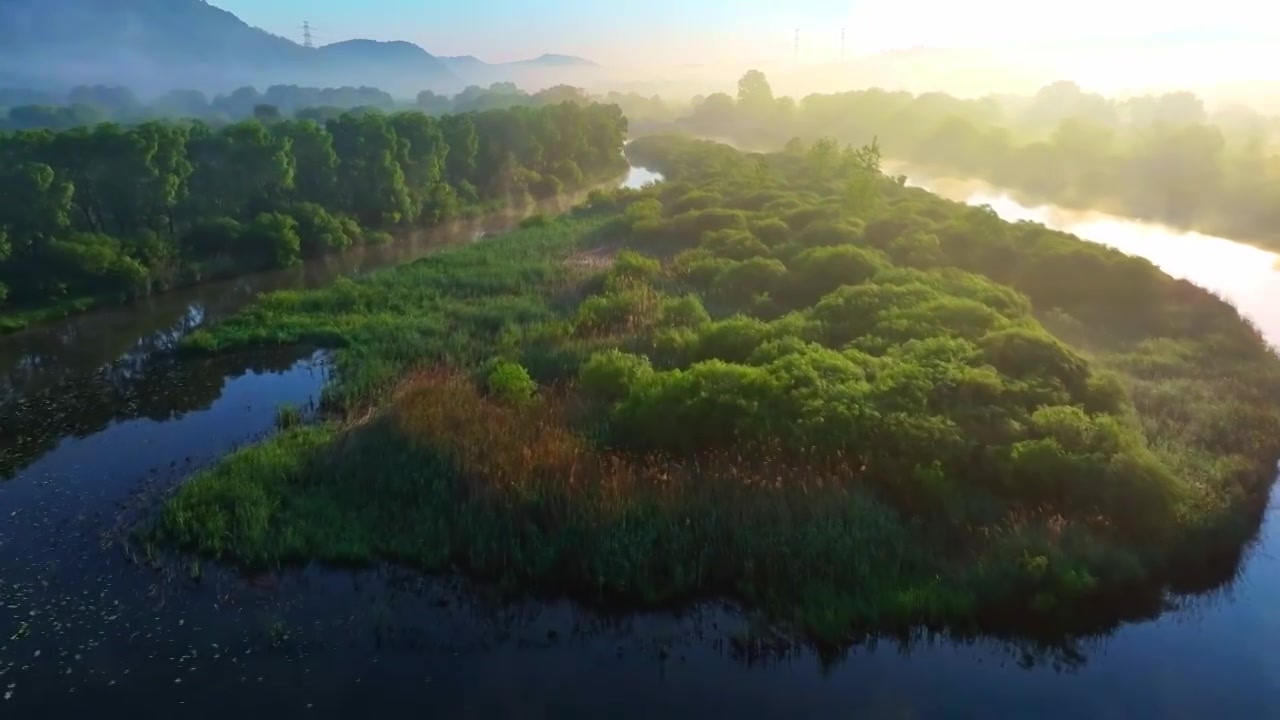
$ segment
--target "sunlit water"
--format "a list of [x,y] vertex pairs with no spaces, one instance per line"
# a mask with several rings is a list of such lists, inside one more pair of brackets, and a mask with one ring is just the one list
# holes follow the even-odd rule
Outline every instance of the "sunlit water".
[[662,178],[661,174],[645,168],[637,167],[631,167],[624,181],[622,186],[631,189],[639,189],[651,183],[660,182]]
[[[13,478],[0,487],[0,718],[120,715],[219,717],[238,710],[254,717],[400,715],[411,709],[432,717],[850,717],[1256,718],[1280,716],[1280,603],[1280,565],[1270,552],[1280,545],[1280,533],[1270,515],[1235,584],[1160,617],[1050,654],[1028,654],[1002,640],[963,644],[944,639],[860,646],[824,663],[807,650],[765,660],[735,646],[726,636],[742,623],[732,611],[708,606],[689,614],[604,617],[566,603],[499,603],[455,583],[386,568],[356,574],[311,568],[250,581],[205,565],[155,571],[127,556],[139,548],[120,542],[120,534],[174,479],[271,429],[277,406],[314,403],[328,375],[324,354],[277,351],[177,363],[155,352],[207,319],[201,309],[179,298],[157,317],[151,308],[122,309],[40,329],[25,339],[0,339],[0,354],[26,407],[0,416],[0,458]],[[1008,219],[1034,219],[1149,258],[1171,273],[1213,288],[1232,300],[1274,340],[1279,337],[1280,283],[1274,255],[1236,244],[1106,217],[1024,207],[997,193],[967,185],[958,198],[991,206]],[[41,430],[25,445],[12,440],[13,423]],[[636,188],[659,177],[635,168],[624,183]]]
[[931,189],[972,205],[988,205],[1004,219],[1034,221],[1151,261],[1171,276],[1188,280],[1213,291],[1229,301],[1261,328],[1272,343],[1280,345],[1280,255],[1253,246],[1195,232],[1184,232],[1154,224],[1140,223],[1100,213],[1067,210],[1051,206],[1027,207],[1005,194],[973,184],[957,193],[948,192],[948,186],[956,190],[955,184],[943,181]]

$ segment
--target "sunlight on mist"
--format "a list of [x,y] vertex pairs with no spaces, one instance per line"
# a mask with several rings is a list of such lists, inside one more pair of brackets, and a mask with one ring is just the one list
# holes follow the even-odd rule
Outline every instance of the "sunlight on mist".
[[940,0],[902,0],[892,3],[876,3],[854,0],[848,16],[850,39],[872,52],[914,46],[986,48],[1041,47],[1047,44],[1076,44],[1109,43],[1128,45],[1161,37],[1162,44],[1211,40],[1238,41],[1256,35],[1258,4],[1252,0],[1223,0],[1211,4],[1184,0],[1155,4],[1142,0],[1078,0],[1072,4],[1051,7],[1021,0],[969,0],[961,4]]
[[1083,0],[1069,5],[1049,6],[1017,0],[970,0],[961,4],[934,0],[904,0],[890,4],[853,0],[848,16],[845,42],[849,56],[924,48],[973,51],[990,55],[991,60],[1006,67],[1069,78],[1101,91],[1133,90],[1155,86],[1179,86],[1278,79],[1275,68],[1280,65],[1280,44],[1256,29],[1274,21],[1274,12],[1258,18],[1262,5],[1251,0],[1224,0],[1210,4],[1185,0],[1156,4],[1141,0]]

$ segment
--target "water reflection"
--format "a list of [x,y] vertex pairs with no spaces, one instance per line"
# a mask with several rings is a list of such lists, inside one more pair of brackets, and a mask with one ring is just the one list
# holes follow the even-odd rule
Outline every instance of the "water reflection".
[[1012,221],[1033,221],[1149,260],[1173,277],[1187,280],[1215,292],[1235,305],[1243,315],[1258,325],[1270,342],[1280,346],[1280,255],[1253,246],[1199,233],[1182,231],[1153,223],[1141,222],[1096,212],[1069,210],[1048,205],[1030,206],[1010,195],[979,181],[921,176],[909,180],[908,184],[924,188],[948,198],[974,205],[988,205],[1004,219]]
[[[232,315],[266,291],[320,287],[339,277],[348,277],[407,262],[448,246],[471,241],[511,227],[527,213],[513,212],[421,232],[401,242],[323,257],[286,270],[249,275],[189,288],[31,328],[0,338],[0,482],[9,478],[67,437],[82,437],[105,428],[109,423],[136,418],[164,419],[209,406],[217,397],[224,377],[236,377],[247,371],[283,370],[306,354],[301,351],[259,353],[177,362],[165,353],[194,329]],[[528,211],[560,212],[582,199],[576,195],[543,203]]]
[[[55,384],[0,404],[0,479],[8,479],[57,446],[65,438],[85,438],[100,432],[112,424],[143,418],[158,423],[179,419],[188,413],[209,408],[223,395],[226,381],[248,374],[282,373],[311,353],[302,349],[292,348],[241,353],[209,358],[179,359],[169,354],[131,355],[115,363],[73,376],[75,381]],[[119,451],[108,446],[102,449],[108,454]]]
[[629,171],[628,174],[623,182],[622,187],[629,189],[639,189],[651,183],[661,182],[663,178],[660,173],[645,168],[632,166]]
[[[10,371],[31,386],[18,412],[0,411],[0,453],[19,479],[0,487],[0,680],[0,697],[15,683],[5,712],[73,716],[114,709],[215,718],[237,710],[263,715],[335,717],[400,711],[427,703],[440,716],[651,717],[655,716],[834,717],[1280,717],[1280,658],[1270,640],[1280,636],[1280,563],[1272,554],[1280,544],[1280,527],[1270,514],[1245,562],[1222,565],[1236,580],[1208,594],[1174,599],[1176,608],[1150,607],[1142,620],[1057,642],[917,633],[869,639],[829,655],[792,645],[729,608],[709,604],[681,614],[606,614],[567,603],[493,597],[471,586],[389,568],[353,573],[308,568],[252,579],[194,564],[153,572],[138,569],[118,552],[119,504],[142,477],[158,488],[236,445],[270,430],[275,406],[308,402],[324,383],[324,356],[280,351],[175,363],[155,353],[198,324],[231,311],[258,291],[232,285],[158,310],[92,316],[41,334],[47,346]],[[1272,264],[1252,249],[1181,240],[1138,223],[1092,217],[1018,205],[1007,197],[967,187],[959,199],[989,204],[1008,219],[1037,219],[1091,239],[1144,255],[1172,272],[1220,290],[1276,339],[1277,279]],[[31,448],[11,440],[16,435],[35,437]]]
[[363,248],[314,260],[290,269],[250,275],[191,287],[141,300],[132,304],[106,308],[58,322],[36,326],[0,339],[0,401],[74,379],[80,374],[96,372],[110,363],[127,363],[169,348],[194,328],[229,316],[265,292],[282,289],[307,288],[328,284],[338,277],[351,276],[416,259],[443,246],[467,240],[490,227],[482,222],[449,226],[402,243]]

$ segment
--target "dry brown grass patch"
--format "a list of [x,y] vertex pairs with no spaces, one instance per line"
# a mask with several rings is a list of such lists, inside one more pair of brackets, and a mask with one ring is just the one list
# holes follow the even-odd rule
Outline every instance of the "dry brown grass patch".
[[805,507],[814,507],[813,494],[828,494],[834,500],[848,492],[856,482],[860,471],[839,459],[823,462],[800,462],[768,450],[726,450],[684,459],[601,449],[577,427],[584,415],[571,388],[544,392],[535,403],[515,408],[487,397],[465,376],[444,368],[419,371],[405,381],[389,413],[394,431],[413,443],[444,454],[458,470],[469,496],[589,498],[596,511],[618,510],[637,499],[666,506],[711,502],[725,507],[749,505],[771,506],[792,500]]

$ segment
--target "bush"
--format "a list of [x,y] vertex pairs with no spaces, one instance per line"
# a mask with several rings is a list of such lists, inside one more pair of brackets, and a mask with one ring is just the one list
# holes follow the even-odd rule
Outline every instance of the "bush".
[[259,215],[245,228],[239,239],[240,257],[260,266],[281,268],[296,264],[300,259],[302,242],[298,232],[299,223],[293,218],[283,213],[264,213]]
[[312,258],[331,252],[347,249],[357,242],[360,238],[358,231],[353,235],[350,226],[344,223],[342,218],[332,215],[321,206],[313,203],[298,203],[290,206],[288,213],[297,223],[296,233],[300,240],[300,250],[303,257]]
[[863,227],[859,221],[849,221],[841,222],[825,220],[820,220],[808,226],[796,236],[796,242],[800,245],[807,248],[856,244],[861,242]]
[[798,306],[808,306],[830,292],[842,286],[862,284],[890,265],[887,259],[877,251],[851,246],[813,248],[800,253],[788,266],[791,271],[788,280],[787,296]]
[[579,305],[573,320],[575,331],[581,334],[596,334],[626,331],[638,331],[651,325],[659,319],[662,308],[660,296],[648,287],[633,287],[587,298]]
[[752,235],[771,248],[780,246],[790,241],[793,234],[791,228],[782,220],[774,218],[752,220],[750,224],[750,231]]
[[240,251],[239,239],[242,232],[241,225],[236,220],[226,217],[216,217],[199,221],[181,237],[180,244],[182,255],[194,259],[204,259],[222,255],[237,255]]
[[620,401],[628,395],[632,387],[652,373],[653,369],[647,357],[629,354],[616,350],[609,350],[592,356],[580,370],[579,379],[583,391],[596,400],[611,402]]
[[384,231],[370,230],[365,230],[362,235],[364,243],[369,246],[382,246],[390,244],[394,241],[394,237],[389,233]]
[[691,294],[663,300],[661,314],[661,322],[668,327],[682,327],[697,328],[702,327],[709,323],[711,319],[700,298],[696,295]]
[[707,209],[723,205],[723,198],[718,194],[700,190],[695,190],[681,197],[670,204],[669,212],[672,216],[687,212]]
[[758,257],[767,258],[771,253],[767,246],[748,232],[743,230],[725,230],[711,232],[704,234],[700,243],[700,247],[720,257],[740,261]]
[[520,227],[525,229],[543,227],[548,225],[553,221],[550,217],[543,213],[537,213],[526,218],[520,223]]
[[610,290],[626,288],[630,286],[649,283],[656,279],[661,273],[662,268],[658,261],[635,252],[624,250],[617,255],[606,276],[605,287]]
[[633,228],[643,224],[650,224],[655,223],[663,217],[663,204],[656,198],[647,198],[636,202],[628,206],[623,215],[628,226]]
[[537,384],[522,365],[510,361],[502,360],[494,363],[486,378],[486,383],[489,394],[502,402],[516,406],[528,404],[535,398],[537,391]]
[[129,298],[145,293],[149,283],[149,274],[146,268],[125,253],[120,241],[109,236],[92,233],[76,233],[66,238],[49,241],[43,251],[46,275],[63,278],[59,285],[63,290],[78,294],[115,294]]
[[775,259],[753,258],[742,262],[734,262],[727,265],[716,275],[712,285],[713,292],[717,298],[730,303],[747,303],[760,294],[773,294],[786,289],[787,275],[786,265]]

